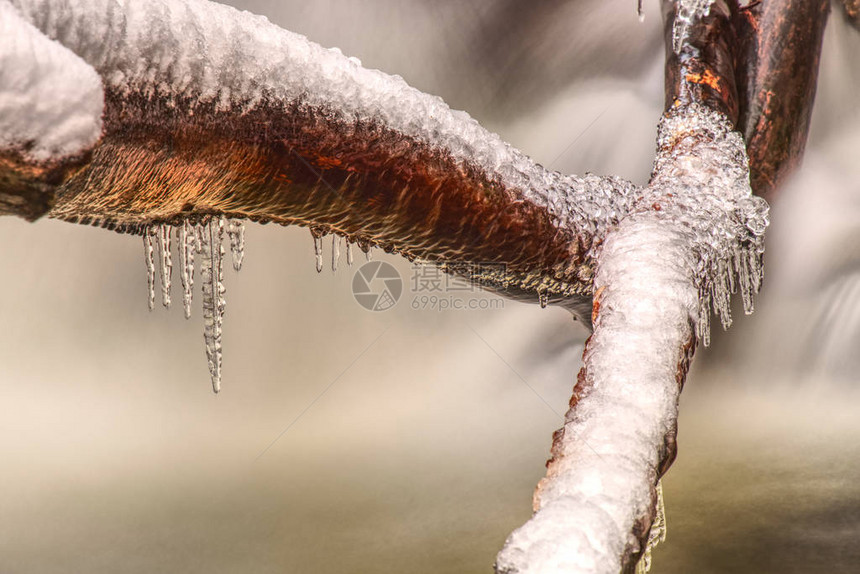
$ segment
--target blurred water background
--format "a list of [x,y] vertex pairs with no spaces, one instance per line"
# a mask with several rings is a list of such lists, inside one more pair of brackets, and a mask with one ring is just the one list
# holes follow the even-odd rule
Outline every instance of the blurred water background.
[[[393,310],[372,314],[355,303],[350,292],[352,270],[315,274],[311,235],[304,229],[249,225],[243,272],[227,271],[224,391],[212,396],[206,368],[199,305],[188,322],[180,309],[148,311],[141,239],[65,223],[0,220],[0,458],[0,573],[106,572],[309,573],[488,572],[507,534],[529,518],[531,497],[570,394],[586,332],[563,311],[506,301],[502,310],[437,312],[411,310],[409,290]],[[860,561],[860,167],[860,38],[834,13],[828,28],[812,133],[805,164],[772,211],[764,293],[752,318],[737,314],[735,326],[699,352],[682,397],[678,459],[664,481],[669,540],[654,552],[654,573],[774,572],[856,572]],[[647,2],[645,23],[638,23],[633,0],[525,3],[514,0],[439,1],[233,1],[276,22],[441,96],[542,163],[565,172],[615,173],[642,184],[648,179],[662,97],[662,50],[657,2]],[[409,278],[413,271],[403,259],[376,253]]]

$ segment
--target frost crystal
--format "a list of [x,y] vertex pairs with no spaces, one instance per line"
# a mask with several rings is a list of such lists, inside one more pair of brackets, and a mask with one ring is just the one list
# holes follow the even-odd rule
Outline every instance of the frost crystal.
[[145,261],[147,273],[148,299],[148,307],[151,312],[154,308],[155,296],[155,272],[154,249],[154,231],[151,226],[144,229],[143,240],[145,252]]
[[681,48],[688,35],[689,29],[696,21],[708,15],[715,0],[680,0],[677,2],[678,10],[673,25],[672,35],[673,43],[673,49],[676,54],[680,53]]
[[189,319],[191,315],[191,307],[193,295],[194,271],[194,258],[196,243],[196,232],[189,222],[185,221],[177,228],[177,234],[180,260],[181,274],[181,279],[183,290],[183,303],[185,318]]
[[232,263],[235,271],[240,272],[244,257],[244,246],[245,242],[244,233],[244,227],[241,221],[230,219],[228,222],[227,232],[229,237],[232,256]]
[[204,336],[208,364],[214,392],[219,392],[221,384],[222,345],[222,324],[225,305],[223,279],[223,260],[224,250],[222,245],[224,229],[224,219],[212,217],[207,223],[203,224],[203,249],[201,265]]
[[161,223],[158,227],[158,239],[160,259],[160,270],[162,282],[162,299],[164,307],[170,307],[171,301],[171,280],[172,270],[170,226]]

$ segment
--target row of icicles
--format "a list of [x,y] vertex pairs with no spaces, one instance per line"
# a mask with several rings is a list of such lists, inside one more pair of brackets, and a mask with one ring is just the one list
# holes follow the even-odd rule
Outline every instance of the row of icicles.
[[[225,253],[223,243],[225,229],[228,236],[232,255],[232,264],[235,271],[240,271],[244,258],[244,226],[240,221],[221,217],[213,217],[201,223],[184,222],[178,225],[156,224],[147,226],[143,234],[148,290],[148,304],[150,311],[155,308],[156,292],[155,279],[157,262],[160,271],[163,305],[169,308],[171,304],[172,250],[173,234],[177,244],[185,319],[190,318],[194,280],[195,259],[199,257],[203,299],[204,339],[209,371],[214,392],[219,393],[221,386],[222,349],[222,326],[225,307],[223,273],[223,260]],[[317,273],[323,269],[323,232],[316,228],[310,228],[313,239]],[[334,233],[331,246],[332,260],[332,272],[337,270],[342,238]],[[345,257],[349,266],[353,263],[352,243],[347,241]],[[361,249],[371,260],[371,249],[369,244],[359,243]]]

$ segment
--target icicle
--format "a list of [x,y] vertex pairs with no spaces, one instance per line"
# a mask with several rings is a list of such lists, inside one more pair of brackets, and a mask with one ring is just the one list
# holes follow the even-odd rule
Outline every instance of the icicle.
[[667,530],[666,525],[664,500],[662,486],[662,482],[658,481],[656,488],[657,498],[657,502],[656,515],[649,532],[646,543],[646,547],[638,564],[637,565],[636,574],[646,574],[650,571],[652,564],[652,551],[660,543],[665,542]]
[[232,256],[232,262],[234,270],[238,272],[241,268],[244,257],[244,227],[241,221],[230,219],[228,222],[228,227],[227,231],[230,241]]
[[195,250],[197,254],[202,254],[204,246],[204,239],[206,228],[206,224],[202,223],[194,226],[194,230]]
[[638,0],[637,5],[637,13],[639,21],[640,22],[644,22],[645,16],[644,17],[643,4],[643,0]]
[[225,305],[223,279],[223,260],[224,250],[222,244],[224,228],[223,218],[212,218],[204,225],[203,246],[203,256],[201,265],[204,329],[204,337],[209,369],[214,392],[219,392],[221,381],[222,349],[221,343],[223,314]]
[[372,247],[367,247],[369,248],[365,251],[366,259],[367,261],[371,261],[373,256],[372,253]]
[[539,303],[541,308],[546,308],[548,304],[548,295],[546,291],[540,291],[538,295],[539,295]]
[[179,252],[181,272],[181,279],[183,290],[183,303],[185,316],[188,320],[191,315],[191,306],[193,294],[194,270],[194,256],[195,252],[197,235],[196,230],[188,221],[184,221],[181,226],[177,226],[177,239]]
[[151,312],[154,308],[155,296],[155,273],[154,250],[154,231],[151,226],[147,226],[144,231],[143,239],[145,251],[145,261],[147,272],[148,296],[148,307]]
[[347,238],[346,247],[346,258],[348,266],[352,266],[353,262],[353,256],[352,243]]
[[332,265],[331,263],[332,272],[336,272],[337,268],[338,260],[340,256],[340,238],[337,234],[333,234],[332,237]]
[[710,323],[711,303],[710,294],[706,289],[702,289],[699,296],[699,303],[697,327],[697,336],[705,347],[710,346]]
[[160,269],[162,284],[162,300],[165,307],[169,308],[171,303],[171,286],[172,264],[170,226],[165,224],[160,224],[158,228],[158,239],[160,258]]
[[323,266],[322,243],[323,234],[321,230],[312,226],[310,230],[314,243],[314,249],[316,270],[319,274],[322,270]]

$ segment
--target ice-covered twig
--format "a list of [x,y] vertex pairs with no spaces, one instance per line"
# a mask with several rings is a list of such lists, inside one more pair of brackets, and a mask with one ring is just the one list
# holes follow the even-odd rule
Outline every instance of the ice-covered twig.
[[670,110],[661,122],[657,158],[651,184],[640,197],[635,211],[608,235],[598,259],[594,306],[594,333],[588,341],[565,425],[555,436],[552,460],[535,496],[535,516],[511,535],[498,557],[497,572],[508,574],[630,572],[640,557],[656,510],[656,483],[674,457],[678,398],[699,332],[704,337],[710,310],[701,301],[713,300],[721,313],[726,313],[730,284],[754,291],[760,283],[762,238],[767,221],[767,203],[751,195],[743,141],[723,116],[699,105]]

